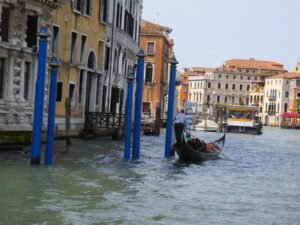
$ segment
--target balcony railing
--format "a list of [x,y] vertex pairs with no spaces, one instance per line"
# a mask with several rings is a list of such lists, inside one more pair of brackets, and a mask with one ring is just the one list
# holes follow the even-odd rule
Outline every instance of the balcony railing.
[[276,113],[279,113],[275,111],[277,110],[268,110],[266,113],[269,115],[276,115]]
[[55,8],[59,6],[60,5],[64,5],[62,4],[66,3],[66,0],[35,0],[35,1],[46,5],[52,8]]
[[276,101],[276,96],[269,96],[268,99],[270,101]]

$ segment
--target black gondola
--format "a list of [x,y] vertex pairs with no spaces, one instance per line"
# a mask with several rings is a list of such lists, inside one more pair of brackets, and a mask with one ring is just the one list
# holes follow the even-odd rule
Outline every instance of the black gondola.
[[[186,162],[200,162],[208,160],[218,159],[220,154],[221,154],[225,141],[225,134],[219,139],[215,141],[210,143],[206,143],[202,142],[198,139],[193,139],[186,141],[182,130],[178,129],[175,129],[176,138],[177,142],[173,145],[173,148],[176,152],[180,160]],[[198,145],[192,145],[194,141],[198,143]]]

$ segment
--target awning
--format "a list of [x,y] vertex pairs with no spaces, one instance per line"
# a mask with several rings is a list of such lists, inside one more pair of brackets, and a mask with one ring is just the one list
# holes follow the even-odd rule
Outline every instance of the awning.
[[287,118],[300,118],[300,113],[296,112],[286,112],[284,113],[283,113],[282,117]]

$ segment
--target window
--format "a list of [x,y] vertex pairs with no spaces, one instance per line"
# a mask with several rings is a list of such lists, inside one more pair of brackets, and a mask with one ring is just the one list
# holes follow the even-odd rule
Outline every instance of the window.
[[251,90],[250,89],[250,85],[247,85],[247,91]]
[[74,64],[72,65],[76,64],[76,47],[77,37],[77,33],[73,32],[72,31],[71,38],[71,58],[70,60],[71,64]]
[[26,39],[27,47],[33,48],[31,47],[37,46],[37,36],[38,22],[38,18],[39,17],[35,16],[28,15],[27,18],[27,22]]
[[82,35],[81,38],[81,49],[80,60],[83,64],[84,63],[86,62],[84,61],[86,57],[87,43],[87,37],[84,35]]
[[218,83],[218,89],[221,89],[221,83]]
[[228,83],[225,84],[225,89],[228,89]]
[[101,86],[100,81],[100,75],[97,76],[97,80],[96,95],[96,105],[99,105],[100,101],[99,102],[100,99],[100,95],[99,97],[100,93],[100,84]]
[[98,50],[98,67],[102,69],[103,69],[103,53],[102,55],[103,51],[103,45],[104,47],[103,41],[99,41]]
[[80,70],[79,85],[79,91],[78,102],[81,103],[82,103],[83,93],[83,87],[84,83],[83,85],[84,79],[84,71],[82,70]]
[[147,55],[153,55],[154,53],[154,42],[148,42],[147,45]]
[[100,22],[106,23],[107,22],[108,12],[108,0],[101,0],[100,8],[99,12],[100,14],[99,16]]
[[118,3],[117,6],[117,10],[116,15],[117,13],[116,18],[117,16],[116,21],[116,27],[117,27],[121,28],[122,24],[122,7],[120,3]]
[[29,95],[30,83],[30,73],[31,63],[27,62],[25,62],[25,66],[24,79],[24,99],[27,100],[29,99]]
[[235,84],[232,84],[232,90],[235,90]]
[[5,60],[2,58],[0,58],[0,98],[3,98],[4,88],[4,64]]
[[250,76],[248,76],[247,79],[250,80]]
[[240,80],[243,80],[243,76],[240,76]]
[[109,69],[110,57],[110,47],[106,46],[105,57],[105,62],[104,69],[107,71]]
[[63,83],[61,82],[57,82],[57,91],[56,100],[57,102],[61,102],[62,100],[62,89]]
[[211,88],[211,82],[208,82],[207,88]]
[[255,76],[254,80],[255,78],[255,81],[257,81],[257,77]]
[[219,73],[218,78],[221,78],[221,74],[220,75]]
[[4,7],[3,6],[1,16],[0,29],[0,33],[1,41],[6,42],[8,42],[9,36],[9,28],[10,12],[10,8]]
[[236,75],[235,76],[234,74],[233,79],[236,79]]
[[153,73],[153,68],[152,64],[148,63],[146,66],[145,81],[145,83],[152,83]]
[[224,103],[227,103],[227,96],[225,96],[224,99]]
[[85,0],[84,14],[85,13],[87,15],[91,15],[91,0]]
[[288,98],[289,96],[289,92],[285,92],[285,98]]
[[217,96],[217,103],[220,103],[220,96]]
[[210,100],[210,95],[207,95],[207,101],[209,104]]
[[58,55],[59,43],[59,27],[55,26],[53,26],[52,29],[52,53],[56,54],[57,55]]
[[75,84],[71,83],[69,83],[69,92],[68,96],[71,103],[74,103],[75,97],[75,90],[74,92],[75,88]]
[[226,75],[226,79],[229,79],[229,75]]
[[241,83],[240,86],[239,90],[242,90],[243,89],[243,85]]
[[107,87],[108,86],[103,86],[102,93],[102,107],[101,111],[104,112],[105,112],[105,108],[106,104],[105,105],[106,101]]
[[113,72],[117,73],[118,71],[119,62],[118,64],[119,53],[117,49],[115,49],[114,54],[113,70]]
[[81,12],[82,8],[82,4],[84,0],[73,0],[73,9],[79,12]]

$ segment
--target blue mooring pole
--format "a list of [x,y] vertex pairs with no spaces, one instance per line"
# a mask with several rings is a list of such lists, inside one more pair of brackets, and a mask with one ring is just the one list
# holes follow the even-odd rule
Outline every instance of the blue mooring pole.
[[128,161],[130,157],[131,131],[132,112],[132,107],[133,103],[132,99],[133,91],[133,80],[135,79],[133,71],[130,71],[127,77],[128,83],[127,97],[126,106],[126,119],[125,138],[125,139],[124,159]]
[[171,148],[172,142],[171,144],[172,138],[172,132],[174,104],[175,85],[176,75],[176,64],[178,64],[176,58],[172,58],[170,64],[171,62],[170,78],[169,83],[169,87],[168,106],[167,116],[166,133],[165,153],[165,157],[170,158],[171,156]]
[[38,35],[39,37],[39,43],[38,62],[37,77],[35,91],[34,114],[33,129],[32,140],[31,163],[31,165],[35,165],[40,164],[41,141],[42,135],[43,116],[44,110],[44,102],[45,80],[46,64],[47,58],[47,54],[48,36],[49,36],[47,28],[42,27]]
[[140,143],[141,116],[142,110],[142,103],[143,87],[144,67],[144,59],[145,55],[143,50],[140,50],[138,54],[137,53],[138,59],[137,71],[136,78],[137,86],[135,98],[135,110],[134,127],[133,146],[132,159],[137,160],[135,159],[139,159]]
[[55,119],[56,97],[57,87],[57,77],[59,64],[59,60],[55,57],[52,57],[50,66],[51,66],[50,90],[49,96],[48,115],[47,139],[45,157],[45,163],[46,165],[50,165],[52,164],[53,146],[54,133]]

